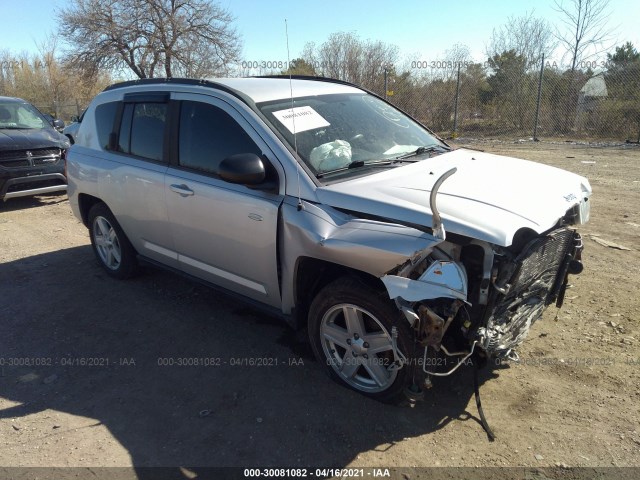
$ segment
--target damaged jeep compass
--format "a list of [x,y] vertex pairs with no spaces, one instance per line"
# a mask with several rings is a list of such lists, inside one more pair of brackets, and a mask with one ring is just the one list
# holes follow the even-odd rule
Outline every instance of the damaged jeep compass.
[[588,180],[576,174],[541,164],[461,148],[454,149],[414,119],[373,94],[351,84],[325,79],[271,77],[210,80],[158,79],[127,82],[110,86],[89,105],[68,158],[69,198],[74,214],[88,227],[94,252],[105,271],[117,279],[132,276],[141,262],[171,269],[243,298],[283,318],[295,328],[306,328],[315,355],[335,381],[371,397],[388,402],[416,395],[436,377],[450,375],[469,358],[518,360],[517,348],[550,303],[561,307],[570,274],[581,273],[582,241],[574,226],[588,222],[591,190]]

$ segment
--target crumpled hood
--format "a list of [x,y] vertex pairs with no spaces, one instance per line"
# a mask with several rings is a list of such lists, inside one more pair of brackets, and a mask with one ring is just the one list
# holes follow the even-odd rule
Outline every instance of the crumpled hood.
[[439,190],[436,201],[446,231],[505,246],[510,245],[516,232],[523,227],[541,233],[553,227],[569,209],[591,195],[591,188],[587,179],[571,172],[534,162],[464,149],[460,149],[431,158],[366,176],[317,188],[318,201],[334,207],[386,218],[399,222],[432,226],[432,217],[429,205],[429,194],[436,180],[449,169],[456,167],[458,171],[445,181]]
[[0,150],[26,150],[31,149],[46,148],[54,146],[61,149],[69,148],[70,144],[65,136],[59,133],[52,128],[45,128],[43,129],[0,129]]

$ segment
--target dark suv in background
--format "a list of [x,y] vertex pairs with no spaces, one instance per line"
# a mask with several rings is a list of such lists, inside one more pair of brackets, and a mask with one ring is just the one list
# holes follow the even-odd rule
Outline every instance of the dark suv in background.
[[70,145],[69,140],[55,129],[40,111],[23,99],[0,96],[0,200],[6,200],[11,198],[35,195],[66,190],[67,186],[65,171],[65,154]]

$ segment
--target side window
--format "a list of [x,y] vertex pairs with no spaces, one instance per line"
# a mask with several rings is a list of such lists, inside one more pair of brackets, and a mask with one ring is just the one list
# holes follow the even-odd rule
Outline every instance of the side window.
[[125,103],[118,137],[118,151],[158,161],[163,161],[164,130],[166,122],[167,104],[163,103]]
[[231,155],[243,153],[253,153],[260,156],[262,152],[240,125],[228,114],[221,109],[205,103],[188,101],[183,101],[181,105],[179,135],[179,165],[207,172],[217,174],[218,166],[223,159]]
[[103,149],[107,148],[109,141],[109,136],[113,129],[115,117],[119,102],[112,102],[106,103],[97,106],[95,110],[95,117],[98,140],[100,145]]

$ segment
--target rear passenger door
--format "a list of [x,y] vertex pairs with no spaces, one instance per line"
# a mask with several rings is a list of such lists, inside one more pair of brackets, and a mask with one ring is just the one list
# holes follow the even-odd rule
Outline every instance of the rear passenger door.
[[279,207],[283,199],[278,188],[272,191],[225,182],[218,175],[218,166],[223,159],[234,154],[251,153],[261,156],[271,175],[279,176],[274,166],[275,159],[268,147],[248,120],[229,103],[212,96],[180,93],[172,96],[173,118],[179,119],[175,134],[176,146],[166,177],[166,203],[179,265],[182,270],[230,290],[273,306],[280,307],[277,259],[277,228]]
[[167,143],[169,112],[169,94],[164,92],[141,92],[133,94],[125,94],[123,100],[118,106],[113,130],[108,141],[107,148],[111,162],[105,172],[104,188],[105,200],[138,253],[172,267],[177,268],[177,256],[174,250],[172,233],[167,222],[164,185],[164,176],[168,166]]

